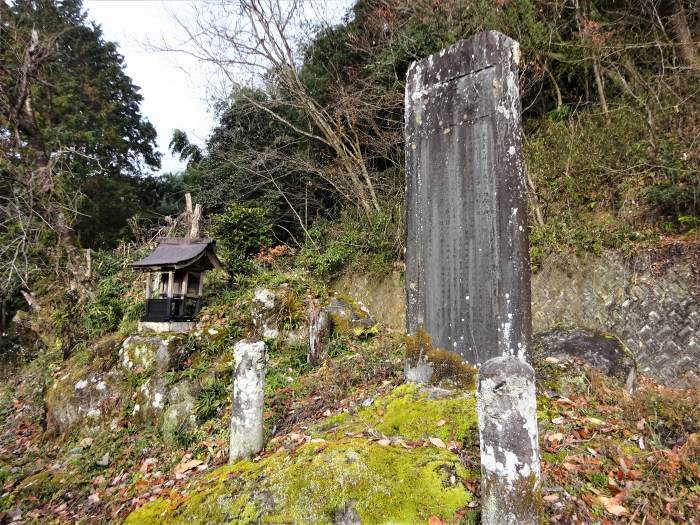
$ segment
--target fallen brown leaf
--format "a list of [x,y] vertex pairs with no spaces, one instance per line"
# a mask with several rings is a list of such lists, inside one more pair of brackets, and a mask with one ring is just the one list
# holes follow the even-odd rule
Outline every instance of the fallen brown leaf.
[[439,438],[435,437],[429,437],[429,441],[435,446],[441,448],[447,448],[446,444]]
[[175,474],[182,474],[202,464],[203,461],[195,459],[183,462],[175,466],[174,471]]
[[620,516],[628,514],[630,512],[624,506],[620,505],[616,498],[610,498],[602,496],[598,496],[598,501],[604,508],[607,512],[615,516]]
[[558,442],[563,441],[564,436],[563,434],[558,432],[559,433],[547,434],[545,437],[546,440],[550,442]]

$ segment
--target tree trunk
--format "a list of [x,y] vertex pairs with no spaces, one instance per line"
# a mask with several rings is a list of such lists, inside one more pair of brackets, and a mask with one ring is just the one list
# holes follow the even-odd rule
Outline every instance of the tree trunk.
[[602,80],[598,63],[598,59],[594,57],[593,60],[593,71],[599,98],[607,124],[610,124],[610,119],[609,112],[604,90],[603,82]]
[[698,58],[697,47],[693,40],[689,26],[685,9],[682,0],[677,0],[673,14],[669,18],[678,46],[679,53],[684,62],[692,68],[696,68],[700,67],[700,61]]

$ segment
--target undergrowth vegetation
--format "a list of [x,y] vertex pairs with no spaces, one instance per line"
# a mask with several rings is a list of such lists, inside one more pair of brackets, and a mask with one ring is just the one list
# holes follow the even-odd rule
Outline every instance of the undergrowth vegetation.
[[[498,29],[520,40],[525,161],[528,167],[530,259],[537,272],[552,254],[601,254],[608,248],[630,254],[671,237],[696,242],[700,226],[700,164],[696,49],[687,50],[681,35],[666,30],[673,15],[663,9],[691,4],[597,0],[557,3],[528,0],[449,2],[393,2],[358,0],[347,17],[334,28],[320,28],[302,43],[298,61],[267,70],[259,87],[236,86],[218,108],[219,122],[201,151],[180,132],[175,148],[189,162],[186,172],[152,185],[153,211],[172,212],[172,195],[190,189],[209,217],[200,234],[214,237],[227,272],[207,272],[198,326],[189,336],[176,336],[179,355],[166,365],[120,370],[121,342],[134,332],[143,313],[144,285],[129,265],[152,250],[156,233],[184,237],[186,226],[169,217],[155,230],[142,230],[138,219],[107,229],[113,205],[92,196],[95,219],[81,218],[77,238],[55,248],[55,234],[37,236],[36,253],[28,250],[26,280],[13,277],[2,298],[8,321],[19,308],[10,336],[0,342],[3,381],[0,390],[0,524],[19,508],[28,523],[103,523],[122,520],[131,510],[153,499],[135,518],[187,520],[235,494],[238,516],[255,522],[258,510],[244,487],[284,488],[294,514],[327,522],[344,495],[336,486],[322,486],[323,505],[305,505],[303,483],[311,483],[305,464],[315,464],[335,482],[347,470],[360,471],[355,498],[387,481],[393,494],[411,503],[391,518],[426,521],[415,486],[431,495],[452,494],[437,514],[458,524],[478,521],[478,456],[473,397],[474,370],[420,334],[408,339],[376,324],[345,330],[332,318],[323,360],[310,362],[307,325],[311,308],[328,301],[334,279],[342,275],[380,276],[401,267],[405,248],[403,93],[408,65],[480,30]],[[695,392],[675,391],[648,382],[630,399],[621,386],[586,369],[538,362],[539,402],[547,518],[556,523],[629,522],[648,515],[647,523],[689,522],[700,514],[700,400]],[[216,472],[190,491],[186,478],[225,464],[228,444],[235,342],[268,333],[264,420],[266,447],[259,460]],[[435,400],[424,390],[402,384],[404,358],[427,352],[435,359],[439,378],[460,374],[459,393]],[[47,400],[79,399],[78,425],[60,432],[51,427]],[[280,293],[270,319],[257,318],[254,304],[259,287]],[[359,507],[374,520],[386,507],[387,497],[374,495]],[[172,428],[143,412],[178,408]],[[105,247],[92,253],[90,273],[79,242]],[[692,36],[700,21],[696,11],[682,10]],[[284,75],[291,71],[298,82],[291,91]],[[303,108],[324,108],[321,117],[307,114]],[[563,395],[562,380],[579,391]],[[401,474],[415,487],[396,486]],[[269,321],[278,335],[264,331]]]
[[296,261],[300,267],[309,269],[320,279],[330,279],[342,269],[355,270],[376,270],[385,268],[400,259],[404,242],[403,218],[400,213],[401,205],[396,204],[395,209],[396,213],[379,213],[368,222],[355,211],[347,210],[339,219],[332,221],[317,221],[309,231],[309,236],[300,251]]

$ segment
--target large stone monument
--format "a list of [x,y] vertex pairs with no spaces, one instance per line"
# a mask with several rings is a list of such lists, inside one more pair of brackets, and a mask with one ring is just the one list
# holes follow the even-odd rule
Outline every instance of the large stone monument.
[[406,89],[407,250],[406,255],[407,333],[406,378],[415,382],[436,381],[448,351],[450,357],[480,366],[477,399],[481,455],[482,522],[486,525],[536,525],[540,519],[540,475],[534,370],[528,363],[531,333],[529,252],[528,247],[526,177],[521,148],[520,104],[518,84],[519,45],[499,32],[490,31],[473,36],[412,65],[408,74]]
[[[407,247],[406,256],[407,330],[412,335],[424,330],[430,338],[433,346],[456,353],[465,361],[478,365],[493,357],[508,355],[527,360],[531,333],[529,257],[528,253],[526,175],[521,149],[520,103],[518,85],[519,44],[500,33],[492,31],[478,34],[413,64],[408,73],[406,95]],[[406,370],[408,380],[425,382],[432,372],[429,360],[422,356],[408,356]]]

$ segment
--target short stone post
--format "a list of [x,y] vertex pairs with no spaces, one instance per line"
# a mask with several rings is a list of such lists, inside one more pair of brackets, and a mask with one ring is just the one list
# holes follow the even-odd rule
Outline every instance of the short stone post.
[[310,302],[308,319],[309,329],[309,348],[307,356],[307,362],[312,365],[316,365],[323,361],[327,355],[324,339],[328,336],[331,328],[330,318],[327,311],[322,308],[318,301],[312,299]]
[[230,432],[230,447],[229,464],[256,455],[263,447],[263,415],[266,360],[266,344],[261,341],[241,340],[234,345],[235,366],[234,375],[232,413]]
[[505,356],[493,358],[484,363],[479,370],[477,402],[481,457],[481,479],[482,523],[486,525],[539,525],[541,515],[540,466],[534,370],[529,364],[515,357]]

